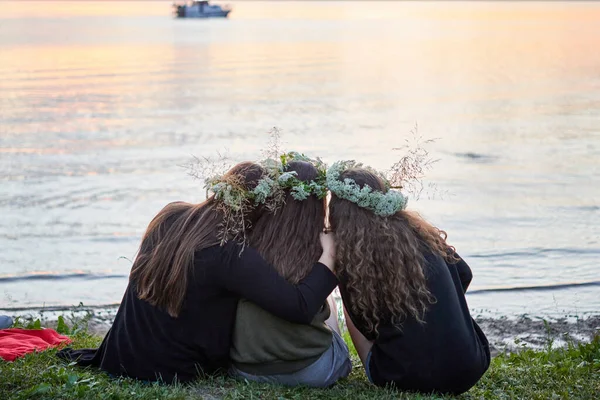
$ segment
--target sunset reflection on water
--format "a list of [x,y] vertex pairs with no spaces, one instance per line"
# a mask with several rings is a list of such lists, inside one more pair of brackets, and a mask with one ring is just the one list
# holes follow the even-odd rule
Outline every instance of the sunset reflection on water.
[[[596,281],[600,225],[600,187],[591,183],[600,179],[600,74],[600,5],[595,3],[519,2],[229,2],[234,10],[228,20],[178,20],[171,18],[171,2],[7,2],[0,20],[0,214],[1,273],[27,277],[32,271],[95,272],[110,269],[125,277],[131,265],[119,256],[133,257],[149,219],[169,200],[200,201],[204,195],[201,183],[191,180],[180,167],[193,155],[211,155],[227,147],[236,159],[256,158],[267,141],[265,133],[275,125],[282,129],[287,148],[322,156],[327,161],[355,158],[379,168],[387,167],[400,156],[390,149],[403,145],[416,123],[423,137],[439,139],[430,147],[432,157],[441,159],[426,177],[450,195],[440,200],[411,199],[410,205],[450,233],[450,240],[473,265],[474,290]],[[22,302],[30,304],[78,303],[86,291],[69,289],[68,279],[42,291],[29,281],[0,283],[0,302]],[[598,309],[600,305],[587,288],[562,290],[560,308]],[[105,284],[92,298],[99,303],[117,302],[127,280],[116,278]],[[494,308],[503,294],[471,296],[471,307]],[[552,292],[533,293],[525,307],[546,309]],[[516,311],[518,302],[506,298],[507,312]]]

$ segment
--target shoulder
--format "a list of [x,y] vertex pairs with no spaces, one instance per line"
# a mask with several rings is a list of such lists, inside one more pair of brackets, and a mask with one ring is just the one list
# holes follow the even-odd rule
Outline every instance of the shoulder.
[[194,256],[194,262],[196,266],[217,263],[221,263],[223,256],[223,247],[217,244],[212,246],[195,251]]
[[434,273],[441,268],[447,269],[447,265],[443,257],[437,253],[430,250],[425,250],[423,256],[425,263],[426,274],[429,273]]
[[242,262],[247,262],[250,260],[262,260],[262,258],[256,249],[235,241],[229,241],[222,245],[218,244],[196,251],[195,256],[195,260],[218,260],[222,263],[231,264]]
[[446,287],[450,287],[454,281],[453,272],[455,269],[448,265],[443,257],[437,253],[429,251],[424,253],[424,261],[425,259],[424,271],[429,289],[434,294]]
[[427,264],[440,264],[445,263],[444,259],[437,253],[434,252],[430,250],[426,250],[423,254],[425,260]]

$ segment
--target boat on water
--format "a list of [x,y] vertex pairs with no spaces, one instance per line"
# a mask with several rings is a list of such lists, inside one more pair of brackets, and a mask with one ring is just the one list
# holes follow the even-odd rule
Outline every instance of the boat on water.
[[230,7],[224,6],[224,7],[217,5],[209,4],[209,1],[193,1],[186,4],[173,3],[173,8],[174,16],[178,18],[226,18],[231,11]]

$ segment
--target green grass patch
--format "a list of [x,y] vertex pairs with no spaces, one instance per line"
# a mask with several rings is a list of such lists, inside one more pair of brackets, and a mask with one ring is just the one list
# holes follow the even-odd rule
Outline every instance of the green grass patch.
[[[95,369],[81,368],[64,362],[56,357],[56,349],[40,353],[30,354],[11,363],[0,361],[0,399],[212,399],[340,399],[441,399],[446,397],[402,393],[391,389],[377,388],[367,382],[362,366],[354,352],[353,357],[354,370],[351,375],[330,389],[286,388],[235,380],[223,377],[207,378],[188,385],[168,385],[139,383],[131,379],[112,379]],[[479,383],[460,398],[471,399],[600,399],[600,335],[590,343],[543,351],[523,350],[518,353],[500,355],[493,359],[490,369]],[[99,346],[101,338],[88,335],[80,330],[74,334],[71,329],[74,348],[86,348]],[[68,327],[61,326],[61,330],[69,331]]]

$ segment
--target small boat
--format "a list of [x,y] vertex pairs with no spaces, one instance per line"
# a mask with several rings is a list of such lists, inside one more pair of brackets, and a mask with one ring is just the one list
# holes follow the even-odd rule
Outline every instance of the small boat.
[[222,7],[218,5],[212,5],[207,1],[193,1],[187,4],[180,4],[174,3],[173,6],[174,16],[178,18],[213,18],[217,17],[226,18],[231,11],[231,10],[228,6]]

